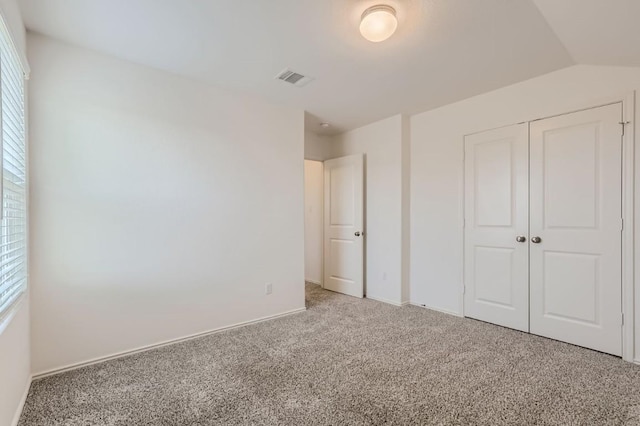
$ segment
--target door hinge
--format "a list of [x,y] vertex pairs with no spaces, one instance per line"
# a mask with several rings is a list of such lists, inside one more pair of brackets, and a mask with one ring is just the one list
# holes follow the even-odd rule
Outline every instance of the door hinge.
[[466,285],[463,285],[462,292],[463,296],[466,292]]
[[630,121],[622,121],[618,123],[622,125],[622,136],[624,136],[625,132],[626,125],[630,124]]
[[621,313],[621,318],[620,322],[621,320],[621,325],[624,325],[624,313]]
[[624,220],[622,217],[620,220],[620,229],[621,231],[624,230]]

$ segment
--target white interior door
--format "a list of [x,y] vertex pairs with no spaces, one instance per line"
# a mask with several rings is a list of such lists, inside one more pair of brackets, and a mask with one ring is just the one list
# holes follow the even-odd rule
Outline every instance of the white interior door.
[[466,316],[528,332],[529,289],[528,252],[528,124],[519,124],[465,137],[465,264],[464,275],[465,283],[464,312]]
[[621,181],[622,129],[619,123],[622,116],[622,104],[615,104],[533,122],[530,128],[530,196],[531,210],[530,225],[531,239],[530,252],[531,283],[530,329],[533,333],[621,356]]
[[325,161],[324,166],[324,264],[324,288],[330,290],[362,298],[364,296],[363,265],[364,232],[363,227],[363,198],[364,194],[363,179],[363,155],[354,155]]

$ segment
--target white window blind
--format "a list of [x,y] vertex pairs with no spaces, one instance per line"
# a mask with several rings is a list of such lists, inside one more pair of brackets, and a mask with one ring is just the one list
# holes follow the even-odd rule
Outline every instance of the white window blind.
[[0,319],[26,290],[26,253],[27,231],[26,198],[26,156],[24,106],[24,76],[21,64],[6,27],[0,19],[0,92],[1,104],[0,118],[2,150],[2,219],[0,223]]

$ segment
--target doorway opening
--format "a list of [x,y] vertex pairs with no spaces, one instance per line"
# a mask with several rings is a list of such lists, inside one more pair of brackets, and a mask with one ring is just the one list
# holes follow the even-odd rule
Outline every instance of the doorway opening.
[[305,263],[305,282],[317,285],[323,286],[323,231],[324,165],[322,161],[304,160],[304,195],[305,251],[304,255]]

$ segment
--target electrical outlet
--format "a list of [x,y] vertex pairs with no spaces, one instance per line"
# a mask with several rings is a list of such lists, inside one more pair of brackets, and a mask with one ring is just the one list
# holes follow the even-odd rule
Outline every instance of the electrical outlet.
[[266,283],[265,286],[265,294],[268,295],[272,294],[272,283]]

